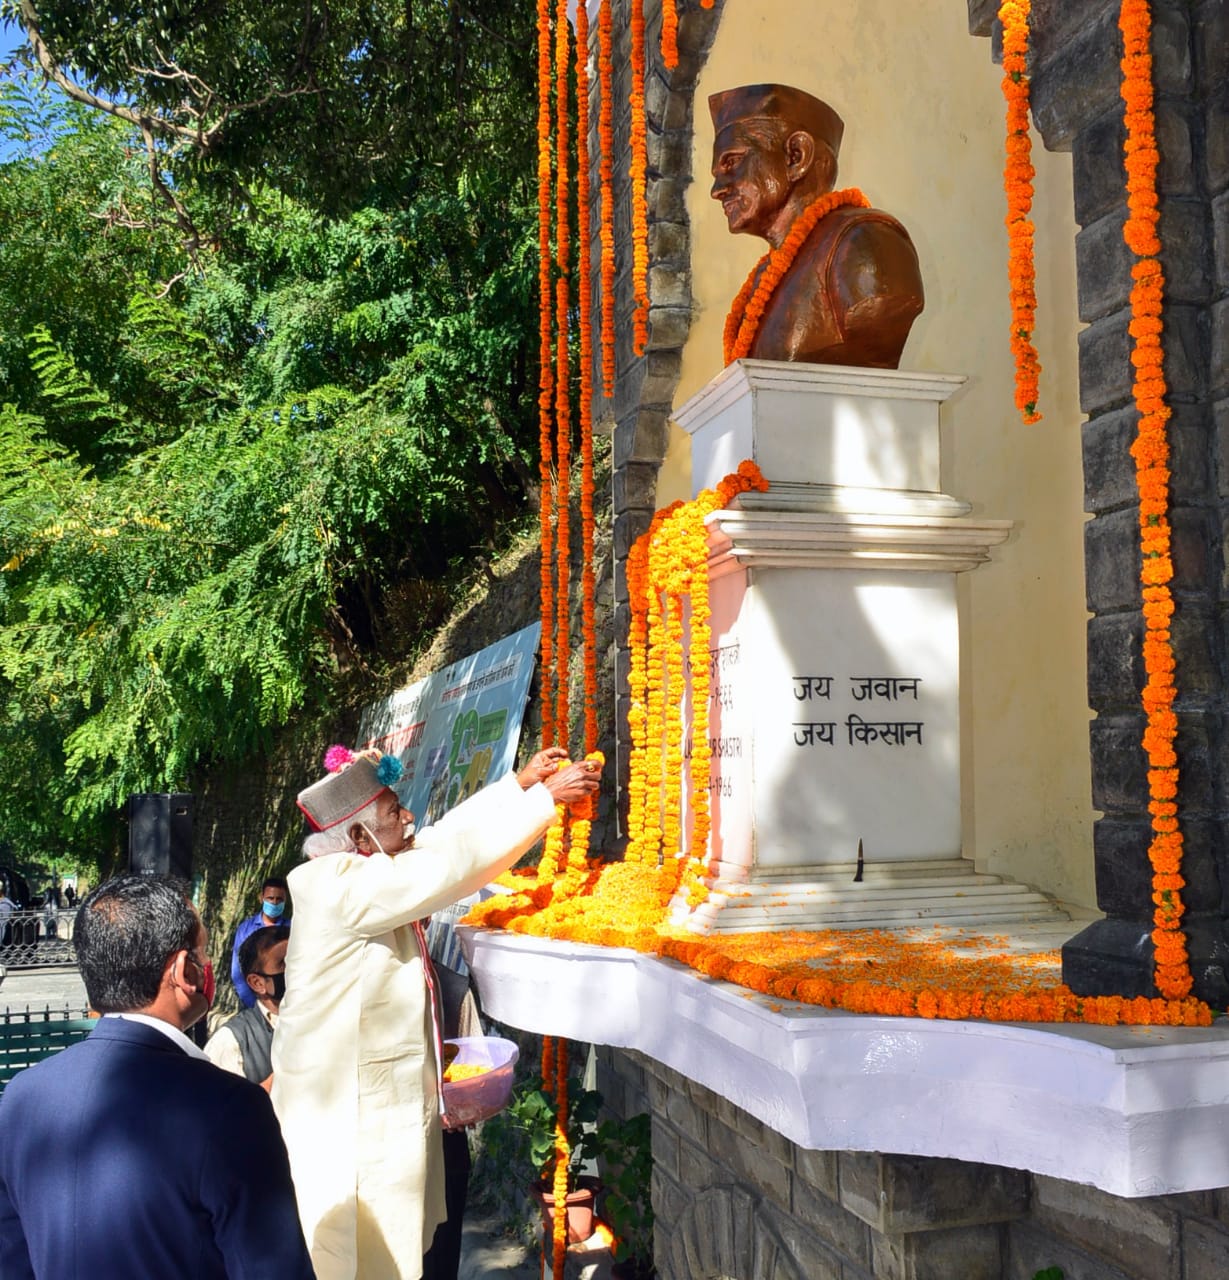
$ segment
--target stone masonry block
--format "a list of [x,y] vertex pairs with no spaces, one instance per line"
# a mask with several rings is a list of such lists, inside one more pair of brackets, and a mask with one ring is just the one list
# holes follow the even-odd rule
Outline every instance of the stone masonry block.
[[1138,495],[1134,461],[1129,451],[1137,432],[1138,415],[1132,406],[1099,415],[1087,421],[1082,428],[1085,510],[1095,514],[1136,502]]
[[1223,82],[1224,70],[1229,64],[1229,10],[1221,0],[1199,0],[1192,8],[1193,43],[1195,62],[1195,86],[1198,93],[1207,94]]
[[616,429],[614,443],[614,458],[616,467],[621,467],[630,462],[646,462],[658,464],[664,456],[668,438],[667,414],[659,411],[646,410],[638,413],[629,421],[621,421]]
[[1003,1228],[992,1224],[972,1227],[899,1235],[884,1235],[874,1237],[873,1270],[877,1280],[950,1280],[958,1276],[962,1280],[1001,1280],[1003,1273]]
[[1138,609],[1140,553],[1139,549],[1138,518],[1134,506],[1099,515],[1084,526],[1086,591],[1088,608],[1097,614],[1122,609]]
[[1091,617],[1088,623],[1088,656],[1087,671],[1089,706],[1096,712],[1105,713],[1120,709],[1130,709],[1137,704],[1145,673],[1142,654],[1143,618],[1136,610]]
[[[663,421],[672,402],[674,391],[677,386],[681,363],[679,353],[672,351],[650,351],[645,358],[646,371],[641,393],[641,403],[650,406],[666,406],[666,411],[661,414]],[[663,269],[654,269],[650,274],[652,278],[665,273]]]
[[1195,196],[1199,194],[1199,178],[1196,170],[1194,134],[1197,126],[1187,108],[1163,99],[1156,106],[1156,132],[1160,157],[1157,176],[1158,189],[1163,196]]
[[649,226],[648,233],[650,258],[652,262],[659,264],[669,262],[686,264],[689,242],[688,227],[684,224],[659,220]]
[[1171,405],[1172,413],[1168,428],[1171,451],[1170,460],[1170,489],[1173,500],[1179,503],[1201,504],[1214,502],[1216,490],[1216,443],[1209,425],[1209,412],[1206,404],[1178,404]]
[[619,512],[635,509],[656,510],[656,484],[659,468],[657,464],[649,462],[628,462],[616,471],[613,478],[613,493],[614,509]]
[[1181,676],[1180,687],[1183,698],[1198,698],[1217,699],[1223,690],[1223,652],[1211,610],[1206,604],[1202,607],[1184,599],[1171,620],[1171,640]]
[[1229,1231],[1223,1223],[1211,1221],[1188,1220],[1184,1225],[1183,1237],[1184,1251],[1184,1270],[1181,1280],[1222,1280],[1229,1272]]
[[714,1160],[777,1204],[787,1209],[791,1201],[790,1186],[793,1171],[767,1151],[750,1144],[737,1132],[710,1116],[708,1127],[708,1152]]
[[706,1113],[696,1105],[684,1091],[669,1091],[665,1101],[665,1115],[668,1122],[681,1134],[703,1147],[708,1144],[708,1130]]
[[1219,540],[1219,519],[1214,509],[1201,507],[1179,506],[1171,512],[1171,546],[1176,588],[1180,594],[1194,593],[1206,599],[1216,598],[1221,568]]
[[1166,94],[1190,94],[1194,78],[1194,66],[1192,58],[1190,20],[1187,5],[1153,4],[1153,26],[1151,44],[1155,90],[1158,96]]
[[[1225,907],[1226,887],[1223,882],[1224,861],[1226,850],[1224,844],[1224,823],[1213,818],[1192,816],[1184,810],[1182,874],[1187,883],[1183,891],[1183,901],[1189,913],[1222,913]],[[1229,940],[1214,949],[1221,960],[1229,958]]]
[[1146,920],[1152,915],[1152,872],[1147,853],[1150,837],[1150,828],[1146,819],[1124,819],[1105,817],[1095,821],[1093,831],[1094,861],[1098,905],[1107,915],[1121,919]]
[[1141,746],[1143,718],[1141,712],[1134,714],[1103,715],[1090,722],[1089,731],[1092,760],[1092,805],[1106,814],[1141,813],[1146,810],[1148,799],[1146,775],[1146,758]]
[[1160,1200],[1147,1198],[1133,1199],[1116,1197],[1093,1188],[1038,1175],[1035,1180],[1033,1220],[1038,1228],[1052,1232],[1128,1271],[1162,1280],[1180,1280],[1181,1220],[1175,1210]]
[[1047,1268],[1058,1267],[1066,1280],[1164,1280],[1164,1276],[1146,1277],[1144,1272],[1124,1270],[1078,1248],[1061,1237],[1042,1231],[1028,1223],[1012,1223],[1007,1229],[1007,1260],[1003,1273],[1004,1280],[1033,1280],[1037,1272]]
[[650,130],[647,142],[647,161],[650,172],[665,176],[690,177],[692,148],[690,135],[682,130],[659,133]]
[[838,1156],[841,1204],[878,1231],[890,1234],[1000,1222],[1028,1211],[1028,1176],[1020,1171],[951,1159],[843,1152]]
[[795,1185],[800,1181],[813,1189],[820,1195],[834,1201],[839,1198],[838,1162],[836,1152],[813,1150],[795,1146],[794,1151]]
[[[1206,347],[1207,323],[1206,306],[1182,303],[1170,303],[1165,310],[1165,332],[1163,340],[1165,356],[1164,370],[1171,397],[1175,402],[1183,398],[1198,399],[1206,395],[1209,384]],[[1217,351],[1214,344],[1212,359],[1214,367],[1219,354],[1225,385],[1229,386],[1229,352]],[[1229,337],[1229,318],[1224,333]]]
[[968,0],[968,27],[970,35],[986,37],[990,35],[999,7],[996,0]]
[[1181,765],[1179,785],[1179,797],[1182,810],[1193,816],[1207,816],[1215,810],[1215,780],[1219,765],[1215,715],[1204,710],[1187,709],[1180,712],[1176,747]]
[[614,534],[615,552],[621,558],[625,557],[635,539],[648,528],[652,518],[652,512],[646,509],[619,513],[615,518]]
[[1214,395],[1219,398],[1229,393],[1229,297],[1215,304],[1211,309],[1211,322],[1212,328],[1211,339],[1210,386]]
[[871,1230],[869,1226],[834,1200],[822,1194],[796,1177],[793,1183],[793,1200],[790,1213],[796,1220],[843,1256],[867,1265],[871,1258]]
[[788,1167],[794,1167],[794,1145],[785,1137],[742,1109],[733,1107],[734,1119],[733,1127],[741,1136],[754,1145],[761,1148],[774,1159]]
[[650,306],[650,322],[649,345],[650,350],[678,350],[684,346],[689,335],[692,317],[690,308],[657,306]]
[[1229,104],[1221,94],[1210,97],[1205,108],[1204,121],[1205,145],[1205,179],[1208,191],[1217,195],[1229,185]]
[[654,1172],[660,1171],[676,1182],[680,1179],[679,1156],[680,1141],[678,1133],[655,1114],[651,1120],[651,1143]]
[[1217,293],[1229,293],[1229,190],[1216,198],[1211,204],[1212,214],[1214,266]]
[[1076,236],[1076,251],[1079,317],[1090,323],[1129,305],[1132,256],[1123,239],[1125,210],[1118,208],[1081,230]]
[[764,1212],[762,1222],[765,1236],[770,1234],[779,1260],[773,1272],[754,1271],[754,1275],[769,1274],[782,1280],[843,1280],[845,1273],[843,1263],[848,1260],[839,1250],[829,1248],[824,1240],[811,1233],[804,1224],[786,1212],[769,1208]]
[[1077,221],[1083,227],[1115,210],[1125,210],[1125,174],[1122,157],[1125,132],[1122,110],[1120,106],[1106,112],[1083,128],[1074,138],[1072,149],[1073,154],[1074,208]]
[[679,1171],[683,1184],[695,1190],[718,1185],[728,1180],[728,1174],[707,1152],[686,1139],[680,1139],[679,1150]]
[[682,223],[687,222],[686,195],[689,180],[679,176],[662,176],[649,178],[646,197],[648,207],[653,218],[671,222]]
[[1032,82],[1032,100],[1034,120],[1048,149],[1056,151],[1068,150],[1083,121],[1095,118],[1116,103],[1120,82],[1119,55],[1120,42],[1117,27],[1117,6],[1098,2],[1094,5],[1050,5],[1059,16],[1091,14],[1084,26],[1068,39],[1058,38],[1058,47],[1047,57],[1050,36],[1044,29],[1038,32],[1040,64],[1034,71]]
[[[689,308],[692,300],[690,284],[690,273],[686,268],[665,264],[650,265],[649,274],[649,297],[654,306]],[[674,376],[674,382],[677,382],[677,371]],[[648,400],[650,404],[658,401]],[[668,390],[673,391],[673,384]]]
[[1162,259],[1165,275],[1166,300],[1192,303],[1206,303],[1211,297],[1212,255],[1207,206],[1202,200],[1171,198],[1165,204],[1160,227],[1163,248]]
[[1099,320],[1079,333],[1080,363],[1080,405],[1082,410],[1092,416],[1105,409],[1125,403],[1131,394],[1131,367],[1129,359],[1130,346],[1128,333],[1129,313],[1120,311]]

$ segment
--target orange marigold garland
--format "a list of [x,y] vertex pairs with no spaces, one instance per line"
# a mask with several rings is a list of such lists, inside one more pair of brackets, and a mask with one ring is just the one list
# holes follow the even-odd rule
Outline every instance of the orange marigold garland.
[[569,736],[570,588],[570,467],[571,445],[569,332],[571,248],[569,217],[569,148],[570,142],[569,95],[570,23],[568,17],[568,0],[558,0],[556,19],[556,221],[555,244],[556,275],[555,468],[555,541],[556,561],[554,591],[555,613],[555,725],[559,743],[566,744]]
[[1162,995],[1175,1000],[1188,994],[1193,984],[1181,919],[1183,914],[1181,865],[1183,841],[1176,804],[1179,772],[1174,743],[1177,734],[1175,664],[1169,624],[1173,612],[1167,421],[1170,417],[1163,369],[1162,322],[1164,279],[1160,264],[1159,209],[1156,181],[1158,160],[1150,47],[1151,17],[1149,0],[1123,0],[1118,19],[1124,42],[1121,94],[1125,105],[1128,218],[1124,227],[1124,240],[1134,255],[1130,332],[1133,340],[1134,398],[1139,415],[1137,438],[1132,447],[1140,499],[1139,513],[1146,683],[1140,696],[1147,721],[1142,743],[1147,754],[1153,836],[1149,851],[1153,874],[1155,983]]
[[1006,152],[1004,178],[1007,203],[1006,225],[1008,236],[1011,325],[1011,347],[1015,362],[1015,404],[1026,424],[1041,420],[1037,409],[1040,363],[1033,341],[1036,305],[1034,251],[1034,225],[1031,219],[1034,169],[1031,162],[1031,140],[1029,130],[1030,85],[1027,70],[1027,59],[1031,0],[1003,0],[998,13],[1003,32],[1003,92],[1006,103]]
[[540,486],[539,509],[541,550],[540,572],[542,741],[545,746],[554,743],[553,652],[553,584],[552,413],[554,398],[553,351],[553,302],[551,232],[552,157],[551,148],[551,41],[550,0],[538,0],[538,122],[539,278],[540,333],[539,354],[539,470]]
[[601,212],[601,333],[603,394],[607,399],[613,396],[615,380],[615,276],[613,161],[614,149],[612,83],[612,31],[611,0],[602,0],[599,16],[599,44],[598,65],[600,82],[599,129],[600,148],[599,165]]
[[[738,471],[688,503],[676,503],[657,513],[649,529],[634,545],[628,559],[631,714],[630,798],[628,861],[656,866],[661,857],[660,891],[664,902],[682,886],[692,907],[707,896],[708,787],[711,758],[708,725],[710,614],[708,599],[706,517],[749,489],[768,487],[754,462],[743,462]],[[684,706],[691,711],[691,760],[684,771]],[[683,830],[684,789],[690,810],[690,832]],[[684,671],[690,665],[690,696]]]
[[581,489],[580,496],[582,552],[581,565],[584,744],[586,754],[594,751],[597,743],[597,687],[596,578],[594,568],[595,523],[594,511],[593,388],[593,352],[591,258],[591,201],[589,133],[589,99],[590,83],[588,69],[589,29],[587,4],[580,3],[576,14],[578,201],[578,304],[580,387],[579,419],[581,454]]
[[662,0],[662,24],[660,44],[662,60],[667,69],[674,70],[678,63],[678,17],[676,0]]
[[761,320],[773,294],[808,237],[822,218],[842,207],[868,208],[871,203],[858,188],[849,188],[826,194],[807,207],[795,220],[781,245],[763,256],[752,270],[731,305],[723,331],[724,365],[747,356],[752,348]]
[[635,301],[633,321],[633,349],[636,356],[642,356],[647,348],[649,299],[648,292],[647,176],[647,120],[645,102],[645,26],[643,0],[631,0],[631,90],[630,94],[631,136],[630,176],[633,262],[633,286]]
[[567,1239],[567,1217],[566,1204],[568,1176],[571,1152],[567,1131],[568,1103],[567,1072],[568,1062],[566,1041],[560,1039],[556,1053],[554,1090],[556,1107],[555,1134],[555,1160],[553,1180],[553,1198],[555,1210],[553,1220],[553,1252],[552,1275],[562,1279],[565,1274]]

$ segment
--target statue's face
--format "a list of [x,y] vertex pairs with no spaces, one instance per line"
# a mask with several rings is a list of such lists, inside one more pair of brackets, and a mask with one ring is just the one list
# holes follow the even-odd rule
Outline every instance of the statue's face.
[[792,188],[784,146],[752,127],[737,123],[721,131],[715,142],[711,172],[714,179],[710,195],[721,202],[730,233],[746,233],[766,237],[781,213]]

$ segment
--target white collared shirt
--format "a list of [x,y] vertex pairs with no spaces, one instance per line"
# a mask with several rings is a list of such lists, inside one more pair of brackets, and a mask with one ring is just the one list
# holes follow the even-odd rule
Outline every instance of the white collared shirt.
[[209,1061],[208,1056],[180,1030],[164,1020],[146,1014],[125,1012],[104,1014],[104,1018],[115,1018],[142,1023],[160,1032],[191,1057]]

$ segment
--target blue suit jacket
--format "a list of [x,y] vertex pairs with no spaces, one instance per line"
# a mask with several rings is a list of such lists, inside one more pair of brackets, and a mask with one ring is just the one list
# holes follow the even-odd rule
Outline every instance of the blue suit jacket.
[[315,1277],[300,1227],[285,1149],[268,1095],[247,1080],[192,1057],[151,1026],[107,1018],[84,1040],[16,1075],[0,1099],[0,1275],[6,1280],[306,1280]]

